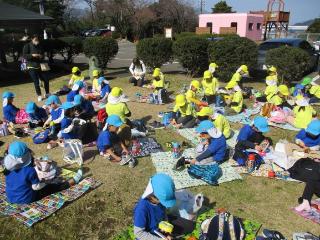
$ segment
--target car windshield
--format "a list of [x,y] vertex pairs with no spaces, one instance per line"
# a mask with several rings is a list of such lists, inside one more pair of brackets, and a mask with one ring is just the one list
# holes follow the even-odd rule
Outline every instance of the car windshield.
[[282,46],[288,45],[290,46],[292,45],[287,43],[281,42],[264,42],[266,43],[262,43],[259,47],[259,50],[263,51],[267,51],[273,49],[278,48]]

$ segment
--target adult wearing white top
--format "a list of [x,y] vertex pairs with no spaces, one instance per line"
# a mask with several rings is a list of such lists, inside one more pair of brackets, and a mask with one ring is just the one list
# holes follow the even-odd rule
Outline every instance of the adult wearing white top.
[[145,65],[142,60],[141,60],[138,58],[134,58],[130,66],[129,70],[132,75],[129,80],[129,83],[133,83],[134,86],[137,86],[142,87],[144,83],[144,78],[146,73],[146,69]]

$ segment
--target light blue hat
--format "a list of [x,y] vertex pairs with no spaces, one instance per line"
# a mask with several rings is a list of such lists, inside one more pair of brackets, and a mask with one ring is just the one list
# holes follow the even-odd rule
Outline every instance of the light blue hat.
[[16,157],[22,157],[27,153],[29,152],[29,148],[27,146],[24,142],[16,141],[12,143],[9,146],[8,153]]
[[2,95],[2,97],[3,99],[8,98],[14,98],[15,96],[15,94],[11,92],[7,91],[5,91]]
[[264,133],[269,132],[268,122],[265,118],[261,116],[258,116],[254,118],[253,124],[260,132]]
[[196,128],[196,132],[199,133],[207,133],[209,129],[211,129],[215,127],[212,121],[207,120],[203,120],[205,121],[200,122],[199,126]]
[[78,94],[74,97],[74,101],[73,102],[75,106],[76,106],[80,105],[83,101],[84,100],[83,96],[82,96],[79,94]]
[[61,105],[62,109],[66,110],[69,109],[70,109],[74,107],[75,107],[74,103],[70,102],[65,102]]
[[176,203],[175,190],[175,186],[173,181],[171,177],[165,174],[159,173],[160,174],[155,174],[151,179],[151,184],[153,189],[153,193],[164,207],[169,208],[173,207]]
[[57,104],[61,104],[61,102],[58,96],[54,95],[50,95],[48,99],[46,100],[45,104],[48,106],[52,104],[53,103]]
[[106,77],[101,76],[103,77],[99,77],[98,80],[98,84],[100,85],[103,83],[101,82],[108,81],[104,78]]
[[320,133],[320,120],[314,120],[310,122],[306,129],[306,133],[307,132],[313,135],[318,136]]
[[106,123],[109,125],[116,126],[114,127],[119,127],[124,124],[118,115],[112,114],[114,115],[110,115],[107,119]]
[[29,114],[30,114],[34,113],[37,108],[37,105],[35,104],[36,103],[31,101],[27,103],[25,111]]

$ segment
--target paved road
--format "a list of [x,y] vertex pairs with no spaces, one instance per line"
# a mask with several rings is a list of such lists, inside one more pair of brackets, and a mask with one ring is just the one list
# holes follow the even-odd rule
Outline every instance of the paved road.
[[[136,55],[136,45],[130,42],[126,41],[124,42],[119,42],[119,49],[118,53],[114,59],[109,63],[107,67],[107,71],[111,74],[108,74],[115,77],[123,77],[130,76],[129,70],[128,69],[132,61],[132,60]],[[164,64],[162,68],[163,72],[183,72],[183,68],[177,63],[173,62],[175,63],[172,63]],[[82,55],[77,56],[74,60],[75,63],[88,63],[88,60],[84,54],[80,54]]]

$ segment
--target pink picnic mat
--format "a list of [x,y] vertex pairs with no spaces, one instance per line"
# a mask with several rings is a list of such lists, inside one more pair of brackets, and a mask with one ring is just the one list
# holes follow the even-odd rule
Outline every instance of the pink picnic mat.
[[298,214],[299,215],[314,222],[318,224],[320,224],[320,198],[315,200],[314,199],[311,203],[311,207],[312,206],[310,211],[306,211],[298,212],[293,208],[292,210]]

